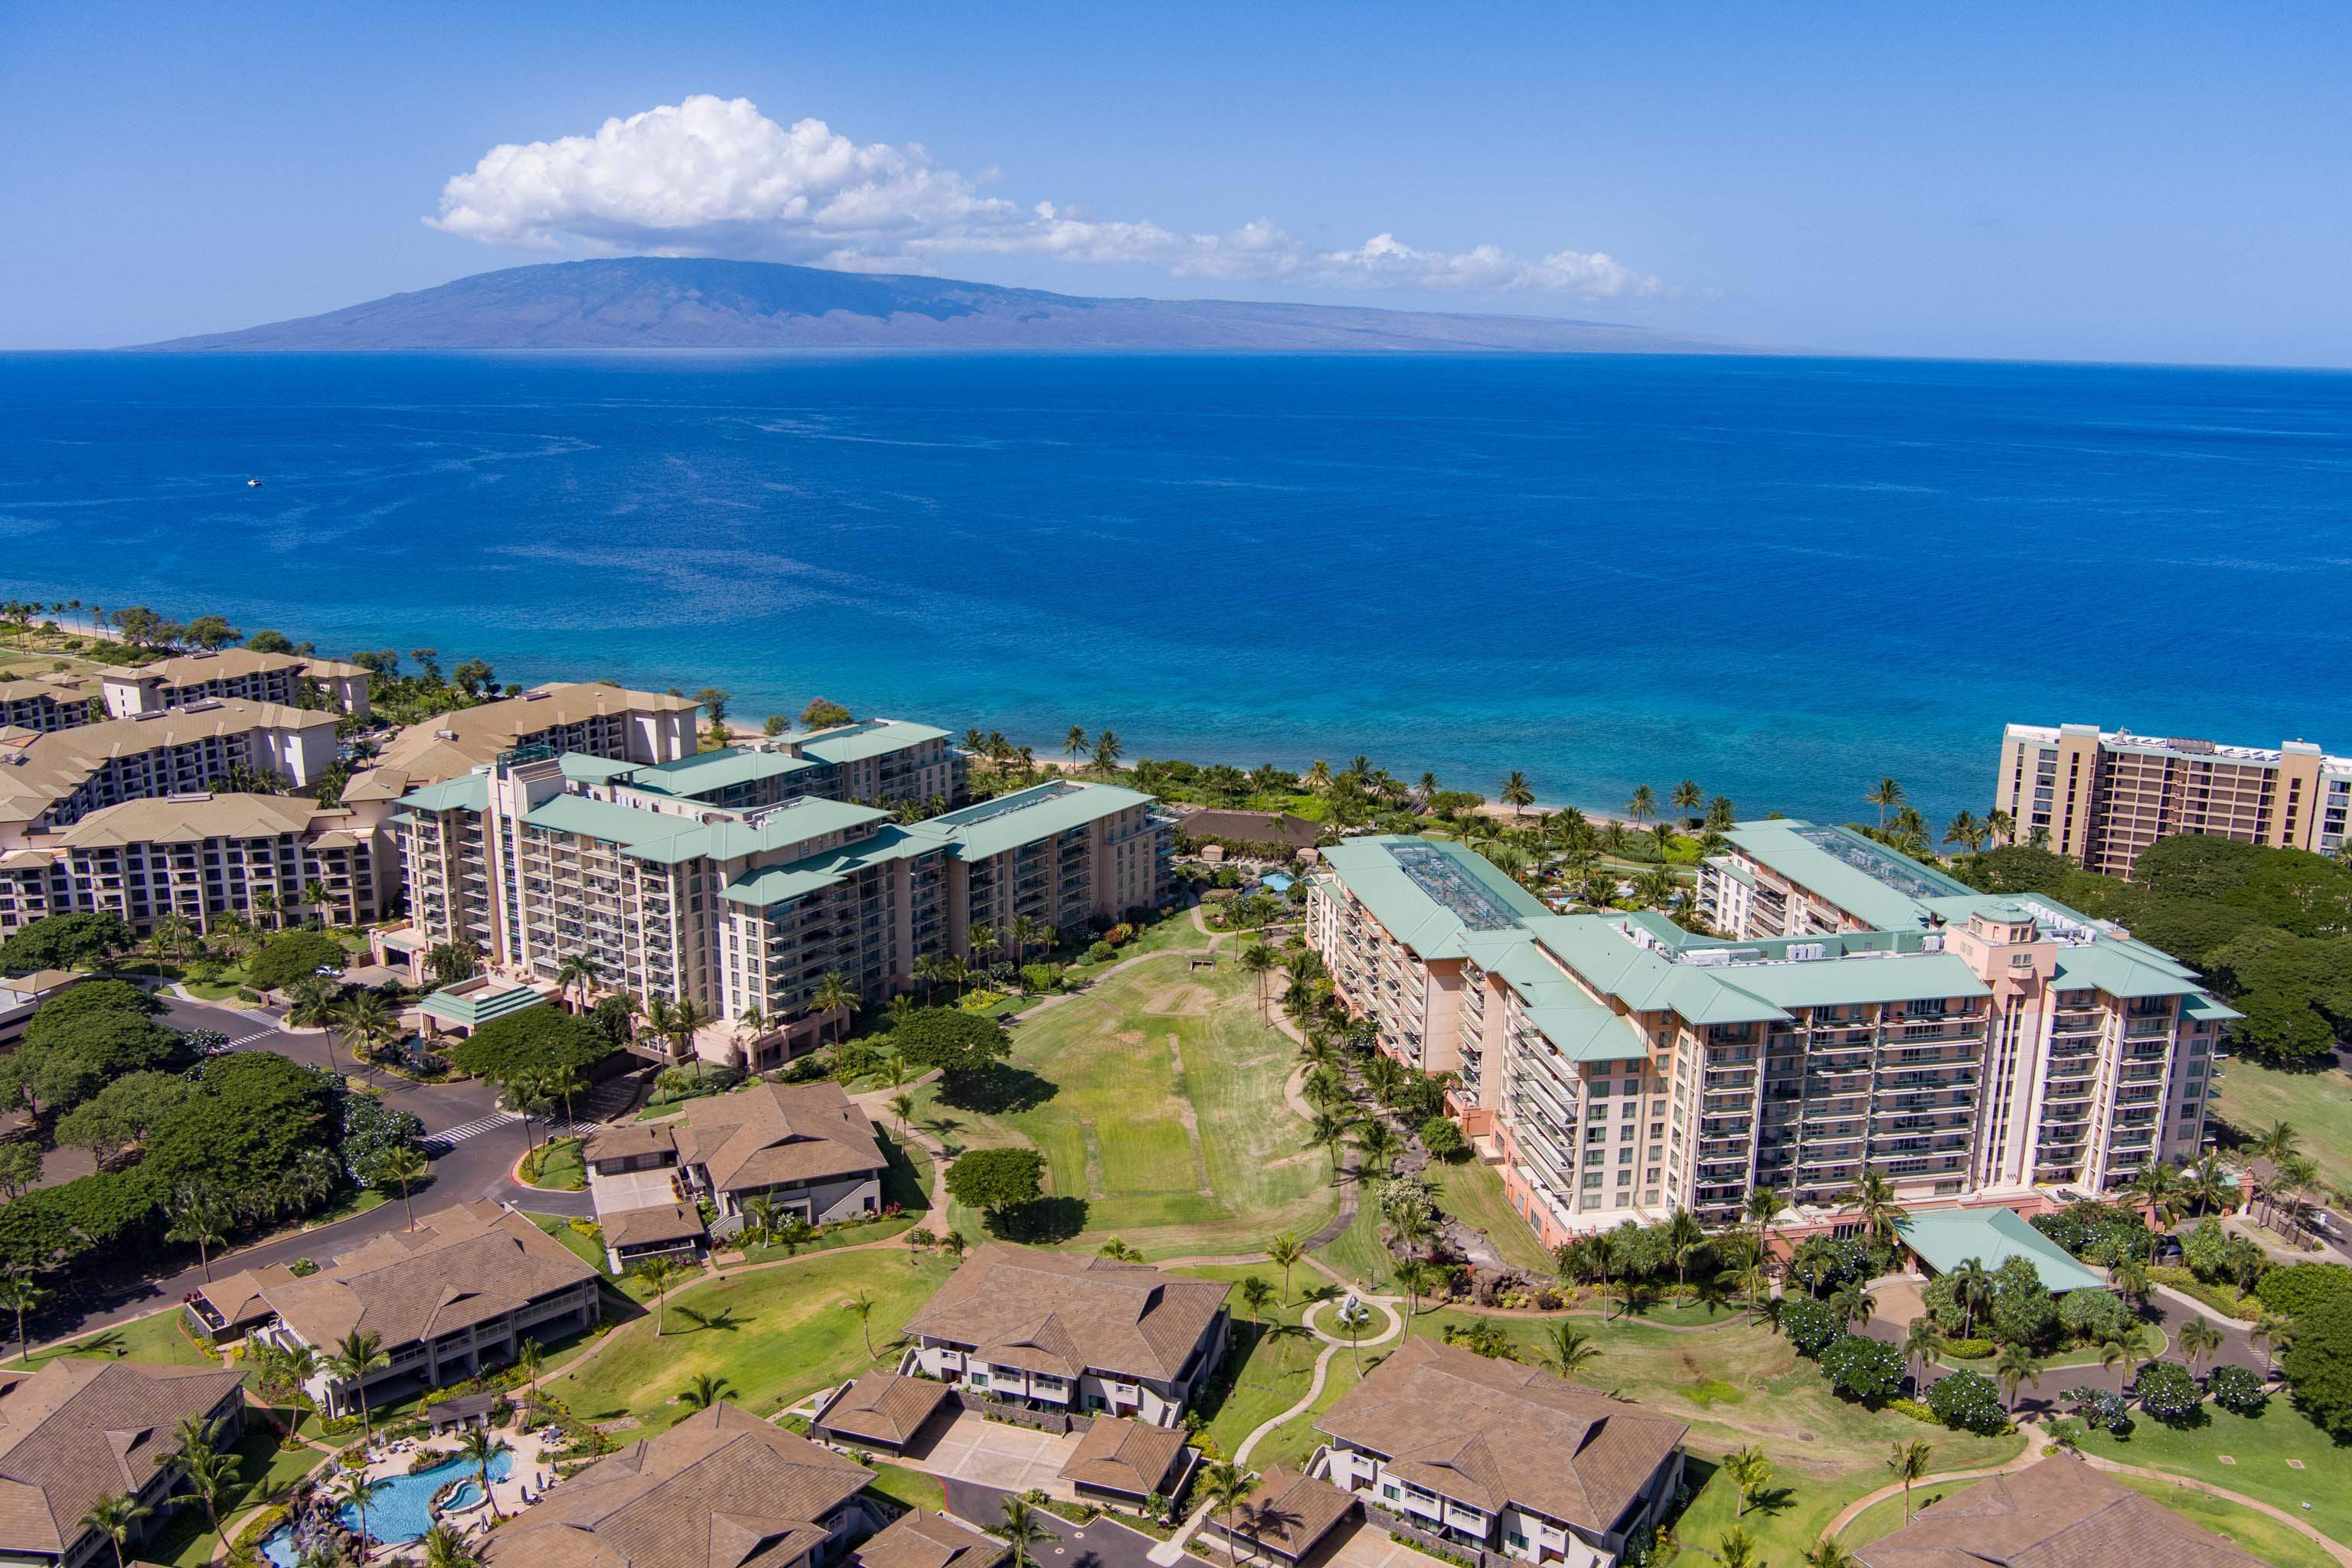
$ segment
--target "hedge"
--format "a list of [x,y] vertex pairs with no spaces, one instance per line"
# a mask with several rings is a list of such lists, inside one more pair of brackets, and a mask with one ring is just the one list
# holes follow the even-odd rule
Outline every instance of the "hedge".
[[2266,1310],[2290,1317],[2297,1316],[2332,1300],[2352,1295],[2352,1268],[2335,1263],[2300,1262],[2266,1270],[2258,1284],[2254,1294]]

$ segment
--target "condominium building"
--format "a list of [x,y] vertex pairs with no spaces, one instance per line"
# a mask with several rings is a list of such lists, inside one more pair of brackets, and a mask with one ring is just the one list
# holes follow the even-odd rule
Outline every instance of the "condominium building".
[[[548,684],[518,696],[483,703],[410,725],[381,750],[368,772],[384,774],[383,798],[394,798],[409,789],[465,775],[506,752],[531,747],[646,764],[677,761],[696,753],[698,704],[688,699],[628,689],[598,682]],[[370,794],[363,773],[355,776],[352,784]]]
[[[1159,903],[1171,883],[1170,825],[1149,796],[1111,785],[1056,781],[915,824],[896,824],[883,809],[794,791],[820,774],[790,752],[730,749],[646,766],[529,747],[478,771],[405,795],[396,815],[415,931],[405,941],[418,953],[444,942],[471,945],[510,972],[551,980],[565,956],[588,955],[607,988],[697,1002],[708,1013],[731,1021],[754,1011],[782,1025],[804,1015],[829,973],[871,1000],[908,985],[921,960],[970,953],[975,927],[989,924],[1008,945],[1021,920],[1042,935]],[[788,1055],[814,1037],[805,1029],[753,1042],[753,1066],[765,1052]]]
[[16,729],[42,733],[76,727],[91,721],[93,701],[99,694],[90,684],[53,674],[0,681],[0,730]]
[[2122,1479],[2094,1469],[2082,1458],[2061,1453],[2011,1473],[1994,1475],[1924,1507],[1908,1523],[1861,1547],[1854,1556],[1864,1568],[1967,1568],[2063,1564],[2073,1568],[2256,1568],[2263,1561],[2223,1536],[2200,1528]]
[[325,808],[299,796],[192,794],[131,801],[99,808],[40,845],[0,855],[0,935],[44,916],[79,912],[113,912],[142,937],[175,913],[202,932],[227,914],[260,923],[313,916],[331,924],[357,925],[378,918],[377,879],[371,837],[350,811]]
[[2038,895],[1978,895],[1859,835],[1780,820],[1735,827],[1729,851],[1703,867],[1700,905],[1731,938],[1696,938],[1657,913],[1547,914],[1479,856],[1408,837],[1350,840],[1310,886],[1309,933],[1349,1006],[1381,1022],[1382,1048],[1424,1070],[1457,1073],[1450,1101],[1484,1156],[1499,1163],[1511,1203],[1547,1244],[1687,1206],[1710,1222],[1736,1218],[1751,1189],[1771,1185],[1804,1209],[1828,1212],[1865,1169],[1889,1176],[1906,1203],[2000,1203],[2035,1213],[2060,1186],[2111,1191],[2152,1160],[2184,1160],[2200,1149],[2215,1054],[2232,1013],[2166,954]]
[[369,672],[362,667],[310,656],[230,647],[182,655],[145,666],[104,671],[100,683],[105,708],[113,717],[131,717],[218,699],[299,706],[307,683],[316,688],[320,700],[337,712],[364,717],[369,713]]
[[184,708],[108,720],[41,734],[0,738],[0,851],[37,845],[101,807],[127,801],[205,792],[236,770],[276,775],[296,788],[317,784],[336,758],[335,714],[267,703],[210,699]]
[[872,719],[768,742],[824,771],[811,777],[804,791],[839,800],[882,804],[960,804],[969,793],[969,757],[950,744],[944,730],[902,721]]
[[2011,724],[2004,731],[1994,805],[2011,818],[2018,841],[2046,840],[2048,847],[2097,872],[2129,879],[2140,853],[2160,837],[2194,834],[2337,855],[2347,847],[2347,820],[2352,820],[2352,757],[2329,755],[2307,741],[2287,741],[2275,749],[2224,745],[2204,740],[2149,737],[2080,724],[2048,727]]

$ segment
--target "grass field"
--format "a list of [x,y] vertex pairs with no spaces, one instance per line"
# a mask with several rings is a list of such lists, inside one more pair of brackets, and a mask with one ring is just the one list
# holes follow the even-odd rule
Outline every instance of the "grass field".
[[[1289,1041],[1256,1015],[1254,983],[1235,967],[1193,973],[1183,957],[1172,955],[1137,965],[1014,1029],[1013,1066],[1034,1074],[1046,1086],[1035,1104],[993,1116],[938,1105],[931,1090],[923,1091],[927,1115],[942,1117],[949,1136],[967,1145],[1028,1143],[1045,1155],[1051,1194],[1086,1205],[1075,1244],[1089,1247],[1115,1235],[1152,1257],[1254,1250],[1279,1231],[1311,1232],[1332,1210],[1328,1160],[1303,1145],[1302,1124],[1286,1107],[1281,1091],[1296,1054]],[[957,1210],[950,1221],[971,1237],[982,1234],[978,1216]]]
[[582,1139],[563,1138],[548,1142],[525,1161],[524,1178],[529,1184],[549,1190],[573,1192],[583,1190],[586,1186],[584,1166],[581,1158]]
[[[193,1367],[219,1367],[219,1361],[198,1346],[181,1327],[182,1316],[177,1310],[153,1313],[111,1329],[102,1330],[56,1348],[34,1350],[26,1364],[37,1367],[60,1356],[102,1357]],[[8,1348],[14,1350],[13,1338]]]
[[[2285,1568],[2328,1568],[2334,1560],[2314,1542],[2272,1519],[2243,1506],[2168,1483],[2132,1477],[2116,1478],[2200,1527],[2221,1534],[2264,1562]],[[1903,1524],[1903,1502],[1898,1497],[1875,1504],[1858,1516],[1841,1535],[1843,1545],[1854,1550],[1893,1532]],[[1978,1483],[1964,1482],[1941,1486],[1914,1488],[1914,1511],[1924,1510],[1932,1500],[1958,1495]]]
[[[545,1385],[584,1420],[633,1416],[652,1429],[665,1428],[687,1413],[674,1399],[698,1372],[725,1379],[734,1398],[747,1409],[767,1415],[812,1392],[865,1371],[870,1364],[857,1321],[843,1303],[864,1292],[876,1300],[869,1328],[876,1351],[886,1360],[906,1321],[947,1276],[946,1265],[917,1254],[891,1251],[813,1255],[806,1261],[673,1292],[666,1314],[667,1333],[656,1338],[651,1311],[616,1330],[595,1356]],[[701,1315],[698,1324],[681,1308]]]
[[[1905,1525],[1905,1500],[1898,1495],[1871,1506],[1856,1517],[1841,1534],[1842,1542],[1851,1550],[1878,1540]],[[1935,1502],[1967,1491],[1976,1482],[1958,1482],[1933,1486],[1915,1485],[1910,1503],[1914,1518]]]
[[[276,1430],[249,1410],[246,1433],[231,1451],[236,1460],[231,1491],[217,1506],[224,1522],[232,1522],[243,1511],[279,1495],[329,1458],[302,1444],[280,1449]],[[140,1560],[171,1568],[205,1568],[218,1545],[218,1538],[209,1528],[203,1508],[187,1500],[160,1531],[139,1548]]]
[[[1216,1401],[1204,1433],[1219,1455],[1229,1458],[1242,1441],[1261,1424],[1296,1404],[1307,1392],[1322,1343],[1302,1329],[1303,1315],[1311,1303],[1337,1289],[1303,1265],[1292,1271],[1293,1300],[1286,1306],[1278,1302],[1264,1310],[1262,1321],[1254,1321],[1237,1293],[1228,1300],[1235,1343],[1244,1358],[1232,1384]],[[1279,1294],[1283,1271],[1269,1264],[1188,1268],[1182,1273],[1235,1285],[1252,1276],[1263,1279]],[[1252,1457],[1252,1467],[1263,1470],[1271,1449],[1265,1444]]]
[[2314,1161],[2323,1180],[2337,1186],[2352,1186],[2352,1076],[2335,1068],[2313,1072],[2283,1072],[2242,1057],[2234,1057],[2226,1064],[2214,1108],[2225,1123],[2239,1133],[2251,1138],[2275,1121],[2286,1121],[2298,1131],[2303,1153]]
[[1430,1172],[1440,1190],[1439,1207],[1486,1235],[1507,1264],[1549,1279],[1555,1272],[1553,1258],[1536,1238],[1524,1218],[1511,1207],[1496,1168],[1474,1158],[1452,1165],[1433,1163]]
[[[2352,1449],[2338,1446],[2282,1398],[2273,1398],[2260,1416],[2244,1418],[2209,1405],[2207,1425],[2178,1430],[2140,1416],[2126,1439],[2117,1439],[2101,1429],[2084,1438],[2084,1449],[2118,1462],[2205,1480],[2298,1515],[2337,1542],[2352,1542]],[[2221,1464],[2223,1455],[2235,1462]]]

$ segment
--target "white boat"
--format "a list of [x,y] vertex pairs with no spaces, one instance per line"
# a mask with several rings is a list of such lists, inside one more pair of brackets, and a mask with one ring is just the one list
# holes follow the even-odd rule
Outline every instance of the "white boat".
[[249,488],[262,488],[263,482],[259,478],[249,478],[247,483]]

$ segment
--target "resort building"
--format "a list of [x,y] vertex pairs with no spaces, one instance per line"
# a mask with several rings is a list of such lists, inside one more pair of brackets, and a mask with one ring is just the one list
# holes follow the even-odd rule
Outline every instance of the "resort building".
[[834,799],[887,805],[906,803],[935,810],[961,803],[969,794],[969,758],[950,743],[945,731],[904,721],[873,719],[760,743],[781,748],[787,755],[807,762],[816,770],[802,792]]
[[852,1551],[851,1561],[856,1568],[994,1568],[1011,1553],[1008,1545],[950,1517],[918,1509],[905,1514]]
[[323,808],[301,796],[192,794],[131,801],[94,810],[38,847],[0,855],[0,935],[43,916],[81,912],[115,913],[142,938],[173,914],[205,933],[225,915],[266,925],[310,918],[348,927],[378,918],[377,878],[370,838],[349,811]]
[[821,983],[834,973],[868,1002],[908,987],[922,960],[971,952],[975,928],[989,925],[1008,954],[1015,929],[1062,934],[1160,902],[1171,884],[1172,838],[1151,797],[1112,785],[1058,781],[905,826],[880,808],[800,792],[827,767],[783,752],[730,748],[648,765],[527,747],[483,768],[404,795],[391,821],[400,837],[413,928],[396,942],[416,959],[439,942],[465,943],[511,973],[551,981],[565,956],[586,954],[605,988],[696,1002],[709,1016],[764,1020],[748,1042],[716,1030],[696,1047],[714,1060],[742,1054],[752,1068],[772,1067],[837,1032],[846,1016],[811,1013]]
[[1545,1245],[1687,1207],[1709,1223],[1735,1220],[1754,1187],[1772,1186],[1824,1224],[1864,1170],[1886,1175],[1906,1205],[2004,1204],[2030,1214],[2054,1204],[2058,1187],[2114,1191],[2151,1161],[2182,1161],[2199,1152],[2224,1026],[2237,1016],[2161,952],[2039,895],[1981,896],[1861,836],[1778,820],[1735,827],[1730,850],[1702,868],[1700,906],[1734,938],[1697,938],[1654,912],[1551,915],[1475,853],[1411,838],[1360,837],[1338,847],[1309,889],[1309,932],[1347,1005],[1381,1024],[1381,1048],[1425,1071],[1456,1073],[1450,1103],[1484,1156],[1500,1164],[1509,1199]]
[[1107,1415],[1096,1415],[1056,1475],[1079,1499],[1108,1503],[1135,1511],[1146,1511],[1154,1498],[1181,1501],[1188,1488],[1199,1458],[1181,1426],[1164,1426]]
[[137,668],[106,670],[100,680],[107,712],[117,718],[135,717],[209,700],[230,700],[289,706],[323,706],[340,713],[364,718],[369,714],[369,672],[362,667],[310,656],[231,647],[183,655]]
[[383,772],[395,778],[401,791],[464,775],[510,752],[530,747],[646,764],[673,762],[696,753],[698,705],[688,699],[633,690],[598,682],[548,684],[518,696],[483,703],[411,725],[381,750],[370,772]]
[[1152,1267],[988,1244],[976,1249],[908,1323],[905,1332],[911,1342],[898,1370],[956,1384],[971,1394],[1041,1410],[1124,1416],[1159,1426],[1177,1426],[1191,1399],[1223,1355],[1228,1330],[1224,1284],[1166,1274]]
[[2329,755],[2311,742],[2289,741],[2275,749],[2225,745],[2204,740],[2149,737],[2079,723],[2051,727],[2011,724],[2004,731],[1994,805],[2011,816],[2018,842],[2044,839],[2049,848],[2096,872],[2129,879],[2138,855],[2160,837],[2185,835],[2219,837],[2260,845],[2302,848],[2334,857],[2344,849],[2352,812],[2352,757]]
[[819,1438],[846,1446],[877,1448],[894,1454],[904,1453],[918,1444],[923,1433],[944,1415],[950,1418],[961,1407],[953,1390],[940,1382],[878,1369],[869,1371],[822,1400],[812,1422],[812,1430]]
[[89,684],[67,679],[63,674],[0,680],[0,731],[17,729],[44,733],[76,727],[91,721],[98,691]]
[[114,1562],[115,1542],[86,1521],[94,1505],[107,1496],[124,1495],[149,1510],[132,1524],[124,1555],[136,1558],[136,1547],[167,1528],[180,1476],[173,1462],[182,1421],[215,1422],[215,1443],[226,1447],[241,1435],[244,1406],[241,1373],[92,1359],[58,1358],[29,1373],[20,1368],[0,1371],[0,1559],[27,1568],[77,1568]]
[[281,1264],[207,1282],[186,1304],[191,1328],[217,1341],[250,1335],[329,1355],[354,1330],[375,1333],[385,1360],[357,1383],[323,1369],[306,1385],[310,1396],[326,1410],[341,1415],[356,1409],[362,1386],[369,1402],[465,1380],[512,1360],[524,1338],[547,1342],[593,1326],[597,1314],[600,1274],[521,1214],[484,1199],[425,1215],[415,1229],[378,1236],[308,1277],[296,1277]]
[[213,700],[133,718],[108,720],[47,733],[0,738],[0,851],[35,846],[102,807],[126,801],[207,792],[237,770],[278,777],[296,789],[317,784],[336,759],[335,717],[332,713],[232,700]]
[[2252,1568],[2263,1561],[2079,1458],[2057,1455],[2013,1473],[1993,1475],[1920,1510],[1909,1523],[1855,1550],[1864,1568],[1972,1568],[1979,1564],[2079,1568]]
[[1614,1568],[1631,1539],[1658,1525],[1683,1477],[1685,1424],[1645,1413],[1637,1404],[1576,1385],[1540,1370],[1425,1339],[1409,1339],[1313,1424],[1329,1441],[1309,1464],[1312,1476],[1356,1497],[1409,1540],[1420,1536],[1457,1555],[1463,1548],[1569,1568]]
[[835,1561],[854,1540],[879,1523],[876,1508],[859,1496],[875,1474],[849,1458],[720,1400],[655,1436],[630,1441],[566,1480],[491,1533],[475,1548],[483,1568],[813,1568]]

